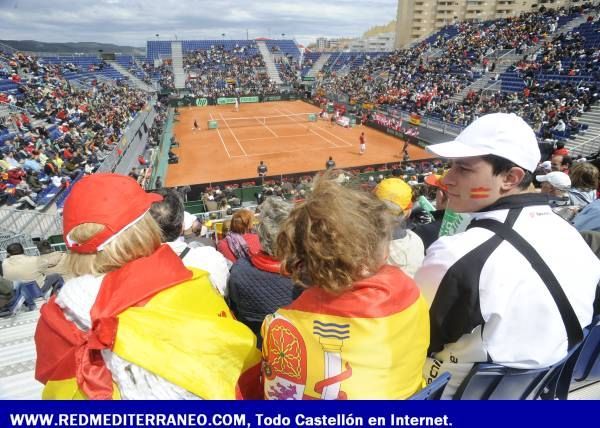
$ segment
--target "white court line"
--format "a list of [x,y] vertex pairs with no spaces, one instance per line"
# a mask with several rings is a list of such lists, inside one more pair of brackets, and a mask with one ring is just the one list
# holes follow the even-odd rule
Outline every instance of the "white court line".
[[[325,132],[343,142],[346,146],[351,147],[354,145],[350,143],[349,143],[343,139],[327,130],[318,126],[317,126],[321,131]],[[292,113],[288,111],[290,110],[286,110],[290,113]],[[284,111],[287,109],[283,109]]]
[[[273,138],[271,137],[262,137],[258,138],[254,138],[244,139],[240,139],[240,142],[252,141],[263,140],[270,140]],[[300,134],[296,135],[292,135],[278,136],[278,138],[287,138],[302,137],[306,137],[306,134]]]
[[[331,145],[332,145],[332,148],[339,148],[339,146],[323,136],[315,132],[313,129],[303,125],[294,119],[290,118],[292,117],[287,116],[289,120],[301,126],[306,129],[313,134],[324,140]],[[274,109],[280,113],[284,113],[284,112],[277,108]]]
[[275,137],[279,138],[279,137],[271,128],[266,125],[266,123],[262,123],[258,118],[255,118],[258,123],[259,123],[272,133]]
[[222,119],[225,123],[228,129],[236,141],[238,145],[244,154],[245,155],[247,156],[247,154],[243,147],[240,143],[237,137],[228,124],[227,121],[221,113],[219,113]]
[[[231,159],[231,156],[224,142],[224,140],[222,136],[219,131],[218,126],[216,129],[223,146],[227,154],[229,159]],[[209,116],[211,120],[214,120],[212,114],[213,113],[209,113]]]
[[285,153],[307,152],[328,149],[325,147],[316,147],[310,149],[302,148],[293,150],[285,151],[270,152],[253,154],[245,156],[239,155],[235,155],[231,157],[233,158],[239,158],[256,157],[268,155],[275,155]]

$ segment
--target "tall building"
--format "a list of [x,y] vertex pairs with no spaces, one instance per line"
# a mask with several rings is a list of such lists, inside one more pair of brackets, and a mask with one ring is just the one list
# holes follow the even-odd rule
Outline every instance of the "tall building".
[[440,29],[446,25],[465,20],[486,20],[503,18],[537,10],[541,7],[552,8],[582,4],[584,0],[398,0],[395,48],[401,48],[418,39]]
[[392,31],[388,33],[383,33],[370,37],[352,40],[348,47],[350,51],[359,52],[386,52],[394,50],[394,43],[395,35]]

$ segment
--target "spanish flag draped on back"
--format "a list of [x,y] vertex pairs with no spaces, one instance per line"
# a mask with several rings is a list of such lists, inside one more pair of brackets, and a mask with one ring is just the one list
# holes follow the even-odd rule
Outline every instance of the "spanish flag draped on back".
[[414,282],[396,267],[385,265],[373,276],[356,282],[350,290],[336,296],[316,287],[308,289],[294,302],[266,319],[263,325],[263,371],[266,399],[401,399],[408,397],[423,387],[422,370],[429,341],[429,322],[427,306]]
[[54,298],[43,306],[35,337],[37,352],[36,379],[45,384],[43,399],[70,399],[79,398],[102,399],[119,398],[119,389],[104,361],[100,350],[110,350],[118,356],[204,399],[260,398],[262,392],[259,382],[260,355],[256,348],[256,338],[248,328],[234,319],[221,296],[213,288],[207,272],[195,269],[187,270],[169,246],[163,245],[151,256],[136,260],[105,276],[91,311],[92,328],[85,332],[68,320]]

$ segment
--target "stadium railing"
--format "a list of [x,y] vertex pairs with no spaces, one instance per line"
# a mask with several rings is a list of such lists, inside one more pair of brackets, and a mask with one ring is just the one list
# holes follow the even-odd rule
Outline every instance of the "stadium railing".
[[154,106],[156,102],[156,97],[152,97],[149,101],[146,108],[138,113],[132,122],[126,129],[121,139],[111,152],[104,160],[96,172],[113,172],[128,175],[137,158],[147,143],[148,132],[151,127],[155,117],[156,113]]

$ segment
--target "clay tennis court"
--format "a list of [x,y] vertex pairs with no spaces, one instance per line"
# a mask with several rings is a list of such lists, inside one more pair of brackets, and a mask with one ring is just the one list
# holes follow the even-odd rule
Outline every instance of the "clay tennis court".
[[[268,176],[313,171],[323,169],[328,158],[332,156],[338,168],[348,168],[372,164],[400,162],[403,141],[379,131],[366,127],[345,128],[320,119],[316,122],[309,122],[307,115],[321,111],[316,107],[302,101],[241,104],[238,113],[233,105],[179,108],[180,113],[174,126],[174,135],[180,146],[172,150],[179,156],[179,163],[168,166],[166,185],[171,187],[187,184],[199,184],[257,177],[256,168],[261,159],[267,164]],[[415,146],[409,146],[408,150],[411,160],[430,158],[430,154]],[[361,131],[366,133],[366,152],[361,156],[359,152],[359,138]],[[207,129],[208,120],[218,120],[218,129]],[[199,124],[200,131],[193,130],[194,119]]]

